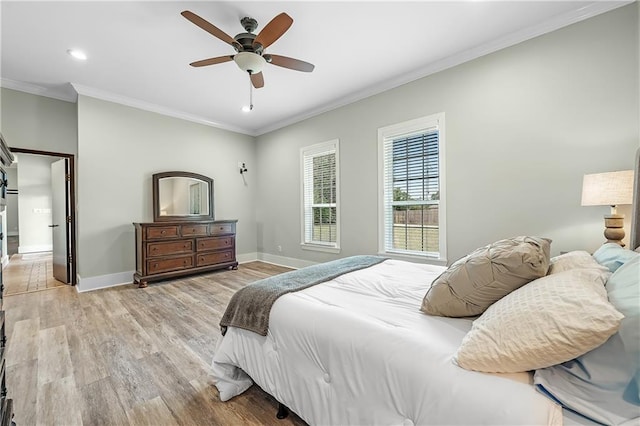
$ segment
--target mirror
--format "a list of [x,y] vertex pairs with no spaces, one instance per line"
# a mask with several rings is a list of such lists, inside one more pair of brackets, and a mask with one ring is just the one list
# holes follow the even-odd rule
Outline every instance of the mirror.
[[213,200],[213,179],[195,173],[174,171],[154,174],[152,178],[153,182],[153,199],[154,221],[169,221],[210,220],[214,219]]

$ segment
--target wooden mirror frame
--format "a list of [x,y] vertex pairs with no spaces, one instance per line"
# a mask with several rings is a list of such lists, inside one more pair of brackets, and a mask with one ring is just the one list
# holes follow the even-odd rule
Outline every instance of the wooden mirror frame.
[[[213,179],[206,176],[195,173],[176,171],[170,171],[168,172],[157,173],[152,175],[153,191],[153,210],[154,222],[179,221],[190,221],[211,220],[215,220],[213,194]],[[209,205],[208,214],[204,215],[161,215],[160,209],[159,190],[159,183],[162,178],[174,178],[176,177],[182,177],[196,179],[206,182],[208,185],[208,203]]]

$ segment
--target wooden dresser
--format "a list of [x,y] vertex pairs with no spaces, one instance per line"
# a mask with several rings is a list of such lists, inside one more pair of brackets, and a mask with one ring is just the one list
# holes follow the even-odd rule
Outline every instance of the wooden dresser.
[[136,271],[133,278],[140,288],[146,287],[148,282],[171,278],[223,268],[237,268],[235,245],[236,225],[237,220],[207,220],[205,221],[168,221],[145,223],[134,223],[135,229],[136,253]]

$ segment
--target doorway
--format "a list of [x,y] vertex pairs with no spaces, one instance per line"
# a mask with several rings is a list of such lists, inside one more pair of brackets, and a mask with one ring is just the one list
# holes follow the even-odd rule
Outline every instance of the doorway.
[[[75,177],[75,158],[72,154],[17,148],[9,148],[13,154],[28,154],[34,158],[47,159],[50,164],[50,179],[51,202],[49,208],[29,207],[28,213],[44,213],[49,223],[45,224],[39,224],[38,229],[44,226],[51,232],[50,249],[50,258],[46,262],[51,265],[50,269],[56,280],[75,286],[77,282],[76,252]],[[19,201],[22,193],[18,190],[17,196]],[[21,205],[26,200],[22,199]],[[12,187],[10,181],[8,186]],[[19,247],[23,245],[21,241]]]

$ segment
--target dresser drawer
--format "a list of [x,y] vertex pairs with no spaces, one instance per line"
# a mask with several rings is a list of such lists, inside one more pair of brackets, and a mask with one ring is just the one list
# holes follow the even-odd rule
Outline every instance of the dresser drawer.
[[194,251],[194,240],[180,240],[178,241],[159,242],[151,243],[147,243],[147,256],[150,257],[179,254],[190,253]]
[[191,268],[193,267],[193,255],[185,256],[164,259],[148,260],[147,263],[147,269],[149,274],[173,271]]
[[148,227],[146,230],[146,239],[152,239],[165,238],[178,237],[179,235],[178,230],[178,226],[165,226],[161,227]]
[[197,266],[203,266],[235,261],[235,256],[233,250],[226,250],[222,251],[197,255]]
[[203,251],[214,250],[218,249],[231,248],[233,247],[234,240],[234,236],[228,236],[224,237],[199,238],[197,238],[197,252]]
[[197,225],[181,225],[181,236],[204,236],[208,235],[208,224],[199,224]]
[[210,235],[220,235],[233,234],[234,232],[234,224],[232,223],[223,223],[221,224],[211,224],[210,227]]

